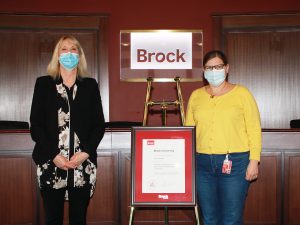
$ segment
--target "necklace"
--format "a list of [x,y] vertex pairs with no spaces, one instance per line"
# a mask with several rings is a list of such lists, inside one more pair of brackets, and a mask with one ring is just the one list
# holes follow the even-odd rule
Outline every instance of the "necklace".
[[[214,98],[214,95],[215,97],[217,93],[213,93],[211,86],[210,89],[210,93],[211,91],[210,98]],[[221,94],[223,90],[223,88],[224,90],[227,85],[226,81],[224,85],[218,92],[220,94]]]

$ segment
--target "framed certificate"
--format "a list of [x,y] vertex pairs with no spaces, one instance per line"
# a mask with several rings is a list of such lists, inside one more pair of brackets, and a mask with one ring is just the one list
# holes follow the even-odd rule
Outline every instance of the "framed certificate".
[[195,127],[132,127],[131,146],[131,202],[132,206],[162,206],[173,206],[180,205],[193,206],[196,204],[195,189]]

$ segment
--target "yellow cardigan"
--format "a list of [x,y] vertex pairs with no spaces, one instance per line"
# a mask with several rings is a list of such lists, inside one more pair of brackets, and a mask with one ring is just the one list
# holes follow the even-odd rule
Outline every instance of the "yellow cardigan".
[[206,91],[204,87],[195,90],[191,95],[188,103],[185,126],[196,126],[196,148],[198,153],[213,154],[223,154],[250,151],[250,158],[248,159],[260,160],[261,146],[261,132],[260,117],[257,105],[253,96],[244,86],[236,85],[231,91],[221,96],[215,96],[212,99]]

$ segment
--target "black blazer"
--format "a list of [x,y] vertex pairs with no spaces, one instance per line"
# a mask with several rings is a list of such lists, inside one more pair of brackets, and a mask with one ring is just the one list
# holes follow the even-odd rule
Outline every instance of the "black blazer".
[[[35,163],[41,165],[49,160],[53,160],[56,155],[60,152],[58,148],[58,112],[57,99],[58,97],[56,87],[57,81],[49,76],[45,76],[37,78],[35,86],[31,109],[30,120],[31,125],[30,130],[32,139],[36,142],[32,155],[33,159]],[[97,148],[105,132],[105,124],[99,88],[95,79],[91,78],[83,78],[76,81],[77,89],[76,97],[74,100],[71,115],[71,125],[78,137],[84,150],[82,151],[89,153],[89,159],[97,166]]]

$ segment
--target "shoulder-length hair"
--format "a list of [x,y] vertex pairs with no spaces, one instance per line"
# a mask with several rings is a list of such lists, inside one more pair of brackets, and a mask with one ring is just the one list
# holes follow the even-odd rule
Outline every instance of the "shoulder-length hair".
[[221,59],[226,66],[228,63],[227,57],[226,56],[222,51],[218,50],[212,50],[208,52],[207,52],[203,58],[203,66],[205,66],[208,61],[213,58],[217,57]]
[[89,74],[87,70],[87,64],[84,52],[79,42],[74,36],[70,35],[63,35],[58,41],[54,49],[53,53],[52,58],[48,65],[47,70],[48,75],[52,76],[54,78],[52,79],[57,79],[60,75],[60,71],[59,54],[59,50],[61,47],[63,41],[67,39],[69,39],[77,48],[79,52],[79,62],[77,68],[77,77],[81,78],[86,76]]

